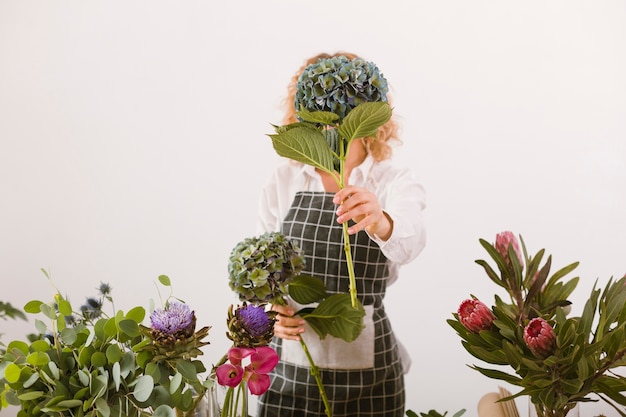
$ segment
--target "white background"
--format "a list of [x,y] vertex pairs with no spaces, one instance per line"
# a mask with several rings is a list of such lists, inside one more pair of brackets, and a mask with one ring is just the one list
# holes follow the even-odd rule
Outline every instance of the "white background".
[[[480,396],[502,385],[465,366],[474,362],[445,320],[470,293],[491,302],[495,288],[474,260],[487,257],[477,239],[493,240],[497,232],[510,230],[523,236],[531,253],[543,248],[552,255],[555,269],[578,260],[581,282],[573,296],[575,314],[597,278],[601,283],[626,273],[626,24],[625,1],[346,1],[342,0],[188,1],[0,1],[0,300],[21,307],[30,299],[50,300],[53,290],[39,268],[49,269],[55,285],[78,306],[103,282],[111,283],[117,308],[127,309],[158,298],[156,276],[167,273],[174,282],[174,294],[194,306],[200,324],[213,326],[204,358],[208,366],[226,351],[225,322],[227,307],[237,301],[228,288],[226,271],[229,251],[243,238],[254,235],[259,189],[278,161],[267,135],[282,118],[281,102],[288,80],[306,58],[320,52],[351,51],[377,63],[390,83],[404,144],[395,151],[398,163],[411,166],[428,190],[428,245],[419,258],[403,269],[401,279],[389,289],[386,305],[396,331],[413,355],[413,366],[407,377],[408,408],[421,413],[431,409],[453,413],[464,407],[474,417]],[[0,322],[3,341],[35,330],[22,322]],[[616,414],[601,403],[583,406],[581,415]]]

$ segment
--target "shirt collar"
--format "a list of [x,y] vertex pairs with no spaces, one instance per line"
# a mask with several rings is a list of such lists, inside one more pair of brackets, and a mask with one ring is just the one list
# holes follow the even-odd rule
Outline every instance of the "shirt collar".
[[[353,169],[351,176],[356,183],[363,183],[370,173],[375,162],[373,157],[369,154],[367,154],[363,162],[358,166]],[[302,171],[310,176],[316,176],[315,169],[312,165],[303,164]]]

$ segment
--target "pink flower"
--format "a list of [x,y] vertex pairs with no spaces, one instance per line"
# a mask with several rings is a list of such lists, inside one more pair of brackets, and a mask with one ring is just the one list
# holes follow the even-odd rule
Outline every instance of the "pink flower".
[[547,321],[539,317],[531,320],[524,330],[524,340],[531,351],[538,359],[544,359],[553,353],[556,343],[556,336],[553,329]]
[[516,254],[519,261],[520,265],[523,265],[523,259],[521,253],[519,244],[517,239],[513,233],[509,231],[505,231],[500,233],[496,237],[495,248],[504,258],[508,265],[510,265],[510,261],[508,255],[509,246],[512,246],[514,251]]
[[255,395],[263,394],[270,387],[270,378],[268,374],[277,364],[279,359],[277,353],[271,348],[267,346],[255,348],[256,351],[251,355],[251,362],[246,368],[246,372],[248,380],[248,386],[251,393]]
[[233,388],[239,385],[243,378],[244,374],[244,369],[240,366],[234,365],[230,363],[224,363],[217,368],[216,373],[217,379],[219,384],[223,386],[228,386]]
[[495,318],[495,317],[491,310],[482,302],[476,299],[467,299],[461,303],[458,309],[458,317],[463,326],[472,332],[477,333],[481,331],[490,329]]
[[[233,388],[239,385],[242,380],[247,381],[250,392],[255,395],[260,395],[267,391],[270,385],[270,378],[268,374],[277,364],[279,359],[277,353],[271,348],[267,346],[253,348],[244,348],[234,347],[228,350],[228,359],[230,363],[226,363],[219,366],[216,371],[217,380],[220,385],[228,386]],[[250,359],[249,364],[243,368],[242,361],[247,358]]]

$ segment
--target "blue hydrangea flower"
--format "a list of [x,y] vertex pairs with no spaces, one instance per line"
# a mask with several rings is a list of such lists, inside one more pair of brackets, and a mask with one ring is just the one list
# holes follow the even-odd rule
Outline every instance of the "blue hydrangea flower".
[[323,58],[305,68],[297,83],[294,104],[297,111],[304,109],[310,111],[327,111],[337,114],[342,119],[355,107],[364,102],[387,102],[388,85],[387,81],[374,63],[358,58],[351,61],[343,55],[329,58]]

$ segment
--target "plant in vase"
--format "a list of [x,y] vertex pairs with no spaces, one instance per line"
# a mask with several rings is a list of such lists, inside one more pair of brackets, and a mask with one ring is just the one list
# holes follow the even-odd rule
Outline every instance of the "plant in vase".
[[[229,275],[229,285],[242,301],[260,306],[267,304],[286,304],[288,297],[303,305],[318,303],[315,308],[307,307],[297,313],[309,323],[318,335],[322,338],[329,334],[349,342],[354,340],[361,332],[363,325],[362,319],[364,314],[362,306],[356,309],[351,306],[349,294],[327,294],[323,282],[319,279],[299,273],[305,265],[304,257],[296,242],[279,232],[272,232],[245,239],[237,244],[231,252],[228,269]],[[313,358],[308,351],[304,338],[300,338],[300,343],[309,361],[311,373],[315,378],[328,416],[332,415],[318,369]],[[231,329],[231,335],[237,334]]]
[[[74,310],[69,300],[56,291],[52,302],[30,301],[23,309],[28,313],[45,315],[50,325],[37,318],[35,324],[38,334],[29,341],[15,340],[8,343],[6,351],[0,358],[0,376],[5,382],[0,395],[0,409],[10,405],[19,406],[18,417],[59,416],[91,416],[95,417],[124,416],[167,416],[191,414],[211,382],[198,376],[206,370],[197,357],[202,355],[201,348],[210,342],[202,340],[208,336],[209,326],[195,332],[196,316],[183,301],[169,302],[170,295],[163,308],[157,309],[151,314],[152,327],[142,326],[147,311],[141,306],[136,306],[127,311],[118,310],[110,317],[105,314],[103,306],[106,301],[112,304],[111,287],[103,283],[99,288],[99,297],[90,297],[78,312]],[[169,277],[162,275],[158,279],[164,286],[171,287]]]
[[273,370],[279,359],[275,350],[268,346],[273,335],[273,328],[275,313],[271,311],[266,311],[265,305],[249,305],[245,303],[234,310],[232,305],[229,310],[227,323],[229,331],[226,335],[233,341],[233,345],[218,365],[214,367],[214,373],[218,383],[223,386],[227,387],[222,409],[222,417],[248,417],[248,391],[254,395],[261,395],[269,388],[270,384],[269,372]]
[[[528,396],[538,417],[564,417],[581,402],[604,400],[622,416],[626,416],[626,378],[614,371],[626,364],[626,276],[616,280],[611,279],[603,289],[594,286],[580,316],[567,317],[572,307],[567,299],[576,287],[579,278],[563,279],[579,265],[572,263],[550,274],[552,260],[550,255],[543,264],[544,249],[530,257],[522,238],[518,240],[513,233],[507,231],[497,235],[493,244],[480,238],[480,243],[496,264],[497,270],[484,260],[477,260],[491,280],[508,294],[509,301],[496,295],[492,308],[473,296],[462,302],[448,323],[458,333],[466,350],[474,357],[499,368],[487,368],[475,365],[470,366],[487,377],[504,381],[522,388],[519,392],[501,400],[508,400],[520,396]],[[500,366],[510,366],[515,373],[500,370]]]

